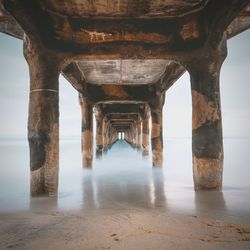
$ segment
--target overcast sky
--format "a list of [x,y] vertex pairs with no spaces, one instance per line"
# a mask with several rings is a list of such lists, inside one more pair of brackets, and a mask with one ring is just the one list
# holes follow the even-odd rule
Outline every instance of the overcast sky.
[[[249,78],[250,68],[250,30],[247,31],[228,41],[228,55],[222,67],[221,76],[221,95],[223,122],[223,132],[225,137],[240,136],[250,136],[250,82]],[[29,78],[28,67],[22,53],[22,41],[0,33],[0,74],[1,78],[0,103],[0,137],[26,137],[27,131],[28,101],[29,85]],[[191,96],[189,76],[186,72],[166,94],[166,101],[164,109],[164,136],[173,137],[191,137]],[[81,118],[77,92],[63,77],[60,77],[60,132],[61,136],[80,136]]]

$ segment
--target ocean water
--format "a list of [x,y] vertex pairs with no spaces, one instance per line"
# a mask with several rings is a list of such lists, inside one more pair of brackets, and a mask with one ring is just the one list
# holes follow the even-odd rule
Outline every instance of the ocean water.
[[94,159],[92,169],[83,169],[81,165],[81,151],[80,138],[60,139],[60,159],[59,192],[57,198],[30,198],[29,191],[29,152],[27,140],[8,139],[0,140],[0,213],[13,213],[27,210],[48,208],[58,210],[103,209],[149,209],[160,208],[170,212],[192,214],[198,215],[203,214],[217,217],[224,216],[234,218],[240,218],[245,222],[250,220],[250,138],[224,138],[224,145],[225,158],[224,163],[223,186],[222,192],[194,192],[193,187],[191,147],[191,138],[165,138],[164,143],[164,166],[160,168],[151,168],[151,155],[143,158],[140,151],[133,149],[124,141],[120,140],[100,159]]

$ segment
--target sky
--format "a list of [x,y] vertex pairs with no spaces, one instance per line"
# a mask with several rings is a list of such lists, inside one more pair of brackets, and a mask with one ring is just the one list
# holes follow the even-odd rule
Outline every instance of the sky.
[[[250,69],[250,29],[233,38],[228,41],[228,55],[222,67],[220,79],[223,125],[223,131],[224,137],[250,137],[250,79],[249,75]],[[26,138],[27,134],[28,101],[29,85],[29,73],[27,64],[23,56],[22,49],[22,41],[1,33],[0,34],[0,134],[0,138],[11,138],[15,137]],[[166,94],[166,99],[164,109],[164,137],[191,137],[191,120],[192,116],[191,101],[191,94],[189,74],[185,73]],[[81,114],[78,102],[78,95],[75,89],[61,76],[60,79],[60,137],[75,136],[80,137],[81,119]]]

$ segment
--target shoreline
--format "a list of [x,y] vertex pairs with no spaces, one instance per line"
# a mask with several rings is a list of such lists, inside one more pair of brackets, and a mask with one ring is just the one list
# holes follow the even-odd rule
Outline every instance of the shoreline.
[[250,223],[242,224],[234,223],[229,219],[214,219],[204,216],[169,213],[159,208],[155,209],[98,209],[94,210],[84,209],[76,211],[45,211],[42,209],[20,213],[0,215],[1,226],[0,243],[0,249],[97,249],[201,249],[249,249],[250,245]]

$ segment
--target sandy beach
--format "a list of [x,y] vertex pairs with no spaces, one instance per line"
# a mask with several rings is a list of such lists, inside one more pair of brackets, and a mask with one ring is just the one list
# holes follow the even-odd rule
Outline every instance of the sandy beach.
[[[1,189],[0,218],[0,249],[84,249],[88,250],[97,249],[129,249],[133,250],[178,249],[250,249],[250,223],[249,174],[247,162],[247,152],[240,150],[232,151],[243,144],[246,151],[249,146],[250,140],[225,140],[225,149],[231,153],[225,162],[224,185],[222,192],[194,192],[193,188],[190,156],[189,152],[182,153],[183,157],[178,157],[179,153],[184,151],[190,141],[185,139],[168,141],[171,146],[167,148],[168,162],[164,168],[152,169],[149,158],[142,159],[137,151],[121,142],[116,144],[101,160],[95,160],[95,167],[91,170],[82,169],[80,165],[81,161],[77,151],[80,145],[78,141],[63,141],[61,148],[61,159],[59,193],[57,198],[39,198],[29,199],[29,172],[25,167],[28,162],[27,155],[27,141],[1,142],[2,175],[0,185]],[[14,152],[20,164],[16,166],[16,162],[9,152]],[[240,162],[242,171],[238,171],[235,167]],[[71,163],[74,158],[76,163]],[[129,163],[123,159],[129,159]]]
[[0,249],[123,249],[145,250],[160,249],[245,249],[249,249],[250,245],[250,223],[242,224],[232,223],[228,220],[217,220],[195,215],[171,214],[158,209],[148,210],[144,209],[132,210],[126,210],[70,211],[66,212],[50,211],[37,211],[22,213],[1,215],[0,244]]

